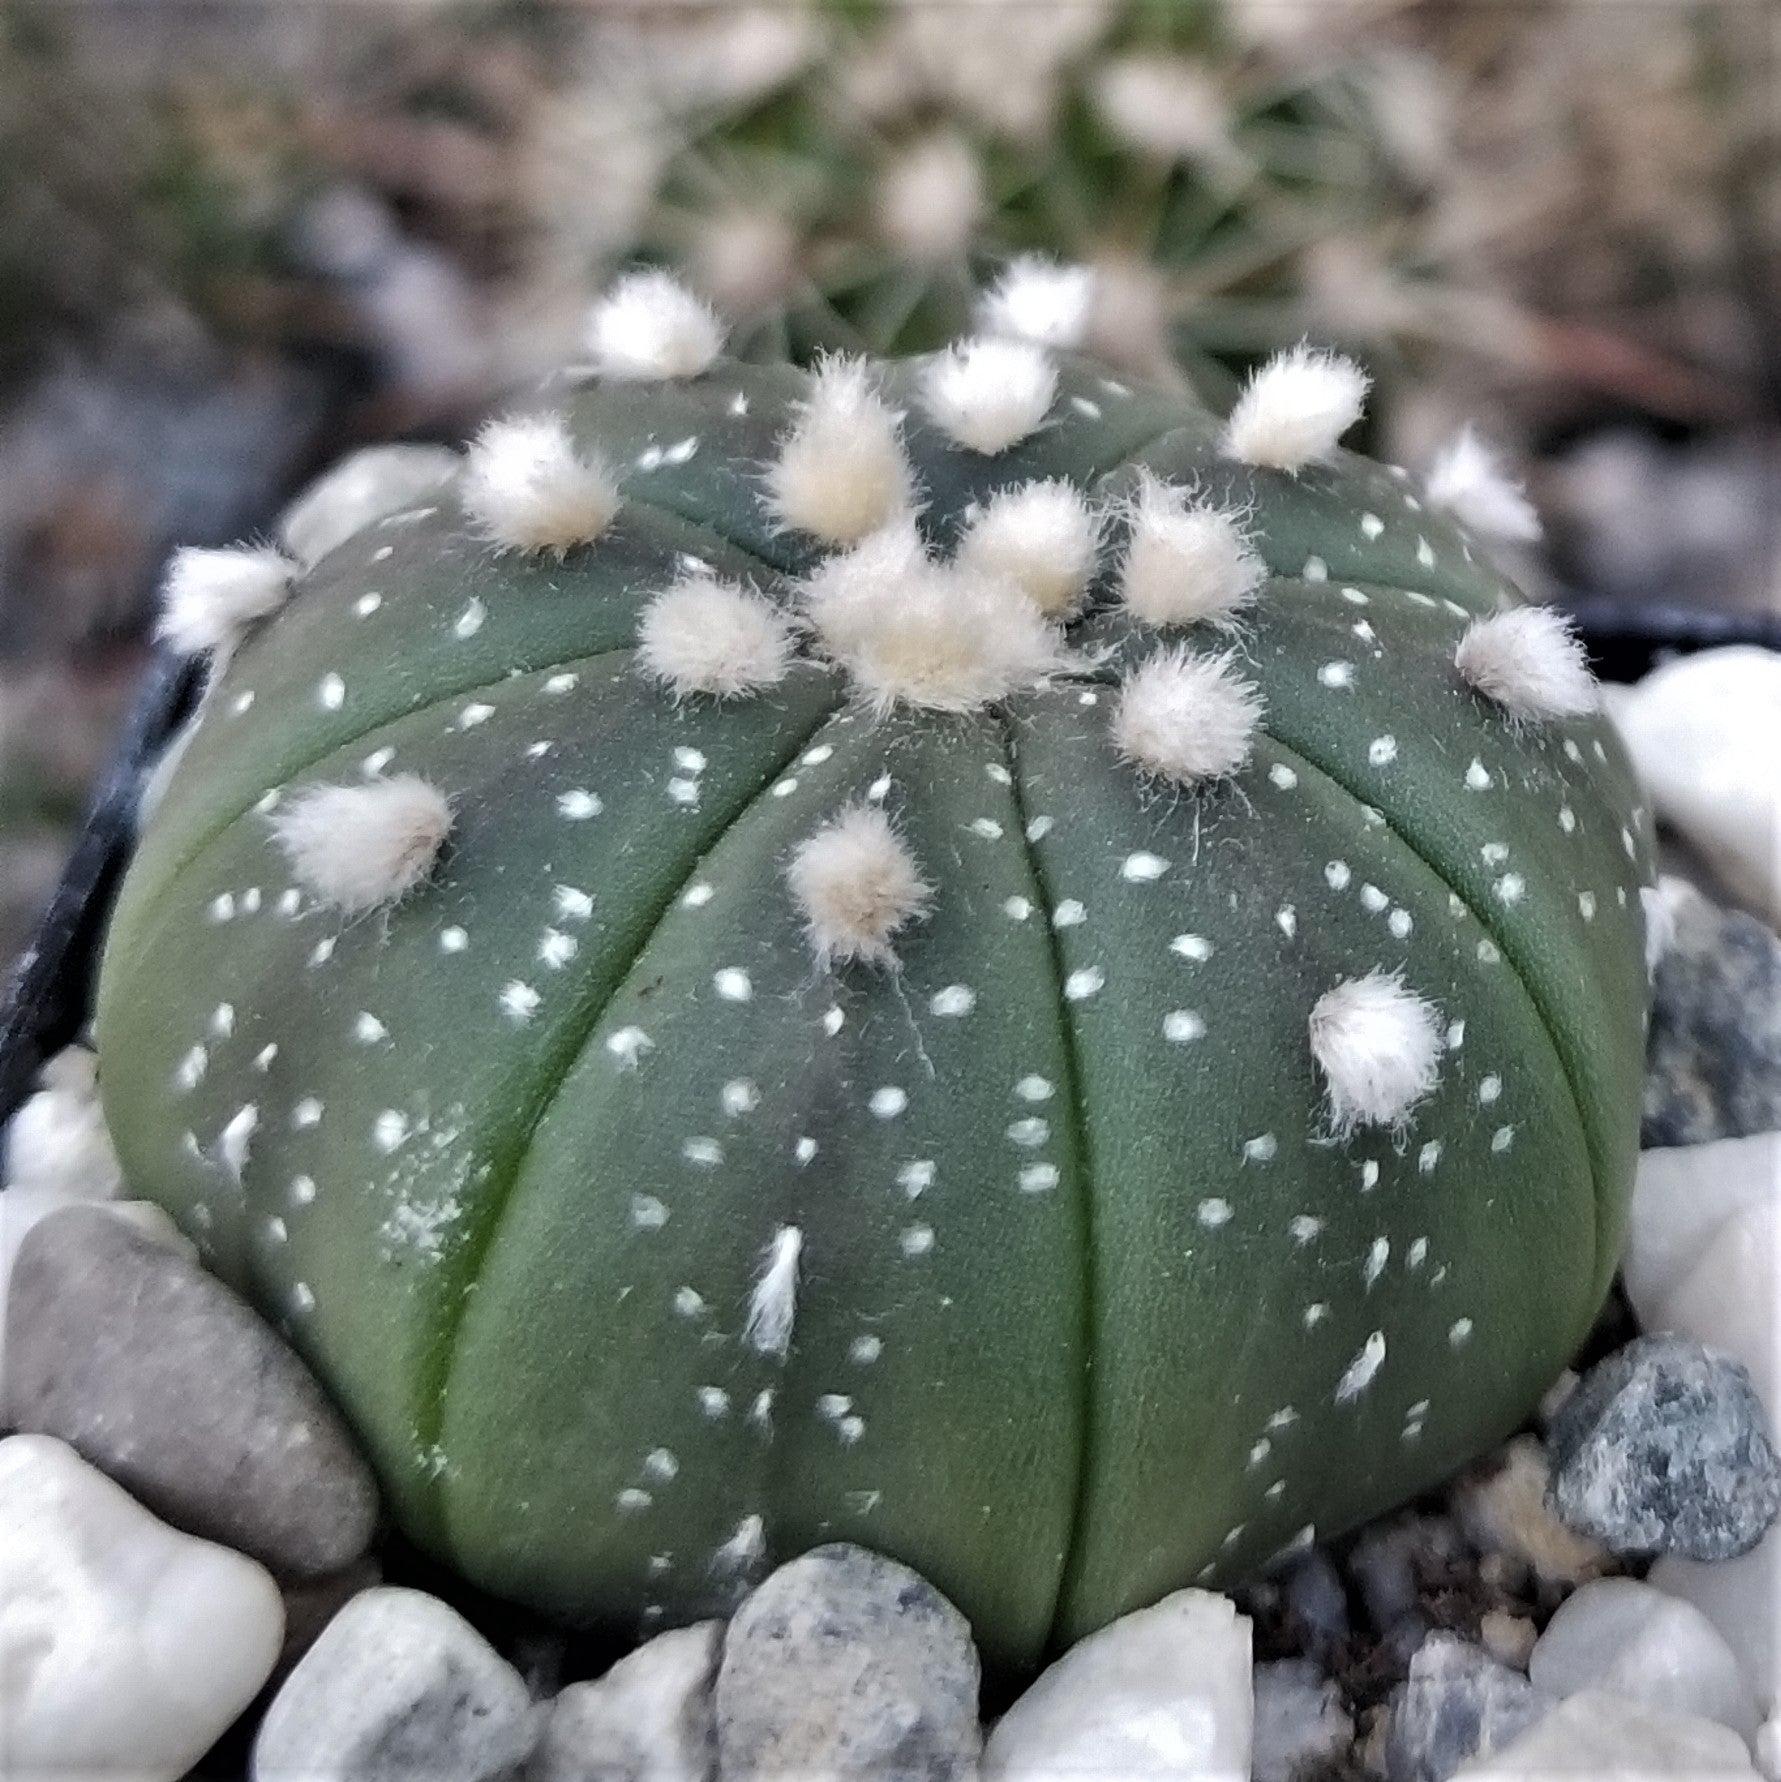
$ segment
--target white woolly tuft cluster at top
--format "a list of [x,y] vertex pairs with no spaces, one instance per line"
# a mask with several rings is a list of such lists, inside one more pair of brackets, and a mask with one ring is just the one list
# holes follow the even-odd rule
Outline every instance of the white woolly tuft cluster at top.
[[1080,347],[1087,337],[1093,313],[1096,281],[1093,270],[1085,266],[1060,264],[1038,255],[1026,255],[1013,261],[979,302],[976,320],[979,331],[986,336],[1013,338],[1059,349]]
[[805,582],[802,593],[823,650],[847,671],[860,694],[881,714],[899,703],[935,711],[962,712],[977,709],[1037,681],[1066,660],[1061,634],[1012,582],[979,574],[958,564],[930,561],[911,526],[892,528],[821,564]]
[[1600,692],[1571,619],[1548,607],[1520,607],[1472,621],[1456,649],[1454,662],[1462,678],[1482,695],[1500,706],[1515,720],[1534,723],[1586,715],[1596,709]]
[[724,348],[724,328],[708,305],[669,274],[659,271],[641,271],[622,277],[590,311],[585,337],[597,370],[607,378],[629,382],[692,378],[707,370]]
[[1308,1027],[1311,1052],[1326,1081],[1331,1126],[1336,1136],[1343,1139],[1361,1125],[1396,1126],[1435,1087],[1444,1040],[1438,1007],[1406,987],[1398,974],[1375,969],[1361,978],[1345,980],[1321,996],[1311,1011]]
[[797,846],[787,871],[788,882],[821,967],[854,960],[887,966],[895,962],[891,941],[897,930],[926,911],[933,889],[923,878],[911,851],[879,807],[853,805],[817,830]]
[[1523,486],[1509,476],[1499,455],[1468,424],[1438,456],[1426,479],[1425,492],[1429,501],[1478,533],[1520,543],[1531,543],[1543,537],[1543,525]]
[[1057,373],[1043,350],[1029,341],[980,337],[957,344],[930,361],[922,376],[923,404],[935,424],[957,443],[985,455],[998,454],[1033,433],[1044,421],[1057,394]]
[[1152,656],[1124,680],[1112,724],[1112,736],[1121,754],[1149,775],[1188,787],[1237,772],[1249,759],[1263,708],[1257,688],[1236,673],[1230,652],[1210,657],[1177,647]]
[[783,1360],[789,1351],[795,1320],[799,1265],[803,1239],[797,1226],[782,1226],[766,1249],[762,1271],[753,1290],[743,1334],[746,1342],[759,1353]]
[[1245,464],[1295,473],[1330,456],[1345,433],[1361,419],[1371,379],[1349,358],[1302,344],[1271,359],[1252,374],[1227,423],[1222,444],[1225,454]]
[[1055,618],[1069,617],[1080,609],[1095,573],[1101,538],[1101,522],[1082,493],[1064,480],[1032,481],[996,494],[972,517],[956,550],[956,559],[966,570],[1011,582],[1045,614]]
[[185,547],[174,553],[166,576],[157,634],[179,653],[193,655],[208,651],[227,652],[250,624],[271,614],[286,601],[299,566],[274,549],[243,546],[223,549]]
[[1237,516],[1193,499],[1190,493],[1146,474],[1131,508],[1129,540],[1120,573],[1120,595],[1126,607],[1141,621],[1158,626],[1185,625],[1203,622],[1228,630],[1254,598],[1268,573]]
[[464,507],[479,531],[501,549],[562,555],[575,546],[590,543],[608,528],[622,501],[613,471],[600,459],[579,454],[561,415],[536,415],[502,419],[487,423],[469,448],[460,493]]
[[645,673],[667,686],[679,698],[701,693],[724,697],[743,695],[777,683],[786,674],[795,652],[796,639],[791,622],[764,598],[706,572],[686,577],[652,599],[641,616],[638,638],[639,662]]
[[351,914],[400,901],[424,881],[452,829],[452,809],[446,796],[420,776],[405,774],[348,785],[322,784],[302,789],[271,814],[270,824],[300,883],[319,899]]
[[770,507],[779,522],[833,544],[849,545],[878,530],[912,505],[914,479],[900,440],[900,416],[886,403],[867,365],[858,359],[830,357],[818,365],[809,397],[766,477]]

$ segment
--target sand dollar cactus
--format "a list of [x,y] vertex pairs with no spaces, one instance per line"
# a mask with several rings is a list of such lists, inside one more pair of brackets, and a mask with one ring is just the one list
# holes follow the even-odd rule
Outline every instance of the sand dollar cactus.
[[593,329],[601,363],[473,443],[455,489],[370,523],[311,566],[193,557],[174,576],[175,630],[224,656],[120,896],[99,1011],[104,1094],[124,1167],[303,1348],[363,1436],[403,1527],[482,1586],[571,1619],[653,1622],[721,1608],[764,1566],[822,1540],[854,1539],[918,1566],[968,1612],[992,1657],[1017,1665],[1187,1581],[1236,1579],[1313,1529],[1331,1534],[1430,1483],[1516,1425],[1575,1349],[1614,1271],[1637,1138],[1649,829],[1575,643],[1559,619],[1526,605],[1413,480],[1340,451],[1366,383],[1347,361],[1299,350],[1262,369],[1229,418],[1123,383],[1061,345],[985,338],[925,360],[798,369],[726,361],[704,314],[661,285],[626,288]]

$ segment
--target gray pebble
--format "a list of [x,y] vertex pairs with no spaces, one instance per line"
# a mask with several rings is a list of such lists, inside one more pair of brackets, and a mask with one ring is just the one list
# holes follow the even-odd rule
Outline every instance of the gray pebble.
[[1781,936],[1747,913],[1720,909],[1703,896],[1687,895],[1673,900],[1674,938],[1655,971],[1644,1100],[1642,1144],[1646,1148],[1690,1145],[1781,1128]]
[[1554,1418],[1549,1439],[1554,1466],[1551,1494],[1554,1507],[1566,1523],[1620,1553],[1674,1553],[1700,1560],[1728,1560],[1750,1551],[1781,1513],[1781,1469],[1749,1371],[1737,1360],[1679,1336],[1655,1335],[1638,1338],[1593,1368]]
[[1455,1635],[1431,1634],[1410,1661],[1408,1679],[1392,1693],[1383,1748],[1388,1782],[1444,1782],[1472,1758],[1503,1748],[1535,1722],[1553,1705],[1522,1676]]
[[662,1633],[617,1663],[600,1679],[568,1686],[555,1698],[542,1739],[527,1768],[528,1782],[710,1782],[716,1772],[716,1734],[713,1693],[723,1636],[723,1624],[713,1621]]
[[15,1429],[59,1437],[173,1525],[252,1555],[287,1577],[313,1577],[341,1571],[368,1548],[377,1518],[376,1484],[337,1413],[296,1354],[238,1297],[195,1263],[97,1208],[73,1207],[43,1219],[27,1236],[14,1265],[7,1316],[6,1418]]
[[253,1746],[252,1782],[499,1782],[516,1774],[534,1742],[538,1715],[517,1672],[453,1609],[420,1591],[380,1586],[354,1596],[336,1615],[272,1700]]
[[898,1782],[943,1782],[972,1775],[979,1754],[978,1661],[965,1620],[944,1597],[907,1568],[851,1545],[822,1546],[777,1570],[743,1603],[730,1626],[717,1682],[716,1711],[720,1766],[725,1782],[780,1782],[791,1776],[898,1778]]
[[1341,1759],[1354,1740],[1354,1726],[1337,1687],[1308,1659],[1289,1659],[1258,1665],[1254,1673],[1254,1716],[1251,1772],[1252,1782],[1295,1782]]

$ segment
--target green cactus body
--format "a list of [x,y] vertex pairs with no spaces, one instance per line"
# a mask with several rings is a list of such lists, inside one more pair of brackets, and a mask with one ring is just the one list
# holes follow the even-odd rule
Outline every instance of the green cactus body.
[[[217,1267],[289,1331],[361,1431],[403,1527],[481,1586],[576,1621],[678,1620],[725,1606],[760,1568],[821,1540],[853,1539],[917,1565],[969,1613],[992,1660],[1017,1666],[1184,1582],[1240,1578],[1311,1528],[1330,1535],[1420,1490],[1516,1426],[1583,1337],[1614,1269],[1637,1140],[1649,836],[1620,747],[1599,717],[1518,727],[1454,672],[1461,632],[1519,597],[1397,474],[1342,454],[1290,476],[1223,458],[1214,418],[1065,355],[1048,424],[1000,454],[965,451],[920,415],[916,363],[882,367],[936,547],[949,548],[975,502],[1028,478],[1062,477],[1115,512],[1143,469],[1243,510],[1268,573],[1235,648],[1266,709],[1241,770],[1188,788],[1141,775],[1108,737],[1122,676],[1161,646],[1206,640],[1140,625],[1111,600],[1118,526],[1065,668],[974,711],[870,710],[814,648],[753,697],[674,699],[637,671],[642,608],[694,558],[790,609],[816,545],[770,521],[759,488],[807,375],[725,361],[675,384],[569,383],[561,407],[576,438],[621,466],[622,506],[599,538],[558,558],[492,550],[450,499],[373,524],[327,555],[228,660],[142,843],[112,925],[99,1009],[104,1098],[132,1187],[168,1205]],[[296,881],[270,820],[302,787],[390,773],[418,773],[452,800],[452,835],[423,885],[349,919]],[[1383,968],[1440,1009],[1439,1082],[1402,1121],[1332,1133],[1306,1019],[1330,986]],[[887,811],[933,894],[895,937],[896,966],[816,961],[785,871],[801,840],[852,805]],[[790,1329],[764,1344],[745,1333],[774,1260]]]

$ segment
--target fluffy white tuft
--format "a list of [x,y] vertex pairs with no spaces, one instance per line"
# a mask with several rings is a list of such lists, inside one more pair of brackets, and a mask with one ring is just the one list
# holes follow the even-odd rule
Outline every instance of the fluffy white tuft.
[[1371,379],[1348,357],[1302,345],[1274,356],[1253,373],[1230,416],[1222,442],[1225,454],[1245,464],[1296,473],[1311,464],[1328,458],[1344,434],[1361,419]]
[[277,610],[288,597],[299,566],[276,550],[267,547],[241,546],[221,549],[187,547],[174,552],[164,582],[157,634],[180,654],[193,655],[208,651],[228,652],[248,626]]
[[351,453],[315,480],[284,510],[277,523],[277,536],[291,555],[306,566],[314,564],[354,534],[379,519],[439,494],[455,477],[462,463],[456,451],[440,446],[399,444],[369,447]]
[[1065,349],[1080,347],[1087,338],[1093,314],[1097,277],[1090,267],[1055,262],[1041,255],[1026,255],[1013,261],[979,302],[976,321],[981,335],[1026,340],[1045,347]]
[[656,596],[642,612],[637,648],[642,669],[680,697],[701,693],[725,697],[746,694],[777,683],[787,672],[795,653],[795,634],[789,621],[765,599],[707,573],[686,578]]
[[997,493],[974,515],[957,548],[956,560],[966,571],[1011,582],[1049,617],[1068,617],[1080,609],[1095,574],[1101,537],[1101,521],[1080,491],[1064,480],[1032,481]]
[[531,553],[550,552],[560,557],[572,547],[592,542],[608,527],[619,507],[621,498],[613,471],[603,460],[578,454],[565,421],[555,414],[498,419],[485,426],[469,449],[462,484],[462,503],[478,529],[498,547]]
[[746,1342],[759,1353],[783,1360],[789,1351],[795,1322],[799,1266],[803,1240],[801,1229],[795,1226],[781,1226],[764,1253],[762,1272],[752,1293],[743,1335]]
[[820,966],[855,960],[886,966],[895,963],[891,940],[897,930],[926,911],[933,889],[922,877],[913,855],[881,809],[873,806],[850,806],[798,845],[786,874]]
[[830,357],[818,366],[809,398],[767,475],[769,504],[778,522],[833,544],[850,545],[881,528],[912,504],[914,478],[901,443],[899,415],[886,403],[866,365],[858,359]]
[[1237,516],[1194,499],[1189,493],[1146,474],[1132,507],[1128,547],[1120,571],[1120,595],[1126,607],[1140,620],[1155,626],[1186,625],[1203,622],[1228,630],[1251,602],[1268,573]]
[[299,881],[316,897],[347,912],[358,913],[403,899],[426,878],[450,832],[453,818],[449,801],[435,786],[415,775],[405,774],[348,785],[323,784],[302,789],[274,811],[268,820]]
[[998,454],[1033,433],[1042,424],[1057,393],[1057,374],[1045,352],[1030,341],[979,337],[952,346],[929,363],[922,376],[923,403],[936,425],[958,444],[987,455]]
[[122,1172],[105,1123],[97,1088],[97,1060],[92,1052],[76,1045],[59,1052],[43,1066],[39,1088],[20,1106],[4,1129],[4,1184],[7,1191],[30,1189],[47,1195],[97,1201],[115,1199],[123,1190]]
[[1311,1011],[1308,1027],[1311,1052],[1326,1080],[1331,1129],[1344,1139],[1359,1125],[1397,1126],[1435,1086],[1445,1037],[1437,1005],[1407,989],[1399,975],[1376,969],[1361,978],[1345,980],[1321,996]]
[[1459,674],[1479,693],[1499,705],[1515,720],[1533,723],[1585,715],[1596,709],[1600,693],[1571,619],[1549,607],[1519,607],[1473,621],[1462,636],[1454,657]]
[[1471,426],[1466,426],[1440,454],[1427,475],[1425,491],[1430,504],[1445,511],[1478,533],[1518,543],[1533,543],[1543,536],[1543,525],[1523,486],[1508,475],[1499,454],[1481,439]]
[[620,278],[590,312],[585,336],[597,370],[607,378],[626,381],[649,381],[692,378],[707,370],[723,349],[725,330],[709,306],[668,273],[661,271],[640,271]]
[[1144,772],[1186,787],[1235,773],[1249,760],[1263,705],[1256,687],[1236,674],[1231,653],[1210,657],[1179,648],[1153,655],[1124,680],[1112,724],[1112,736],[1120,752]]
[[893,156],[882,168],[874,197],[875,220],[879,234],[906,257],[929,266],[957,259],[966,252],[986,204],[983,171],[976,151],[965,137],[955,131],[943,129],[917,141]]
[[857,689],[880,714],[899,704],[951,713],[974,710],[1034,682],[1061,666],[1065,658],[1061,633],[1013,582],[929,560],[911,526],[893,527],[819,566],[804,584],[803,595],[821,645],[850,675]]

